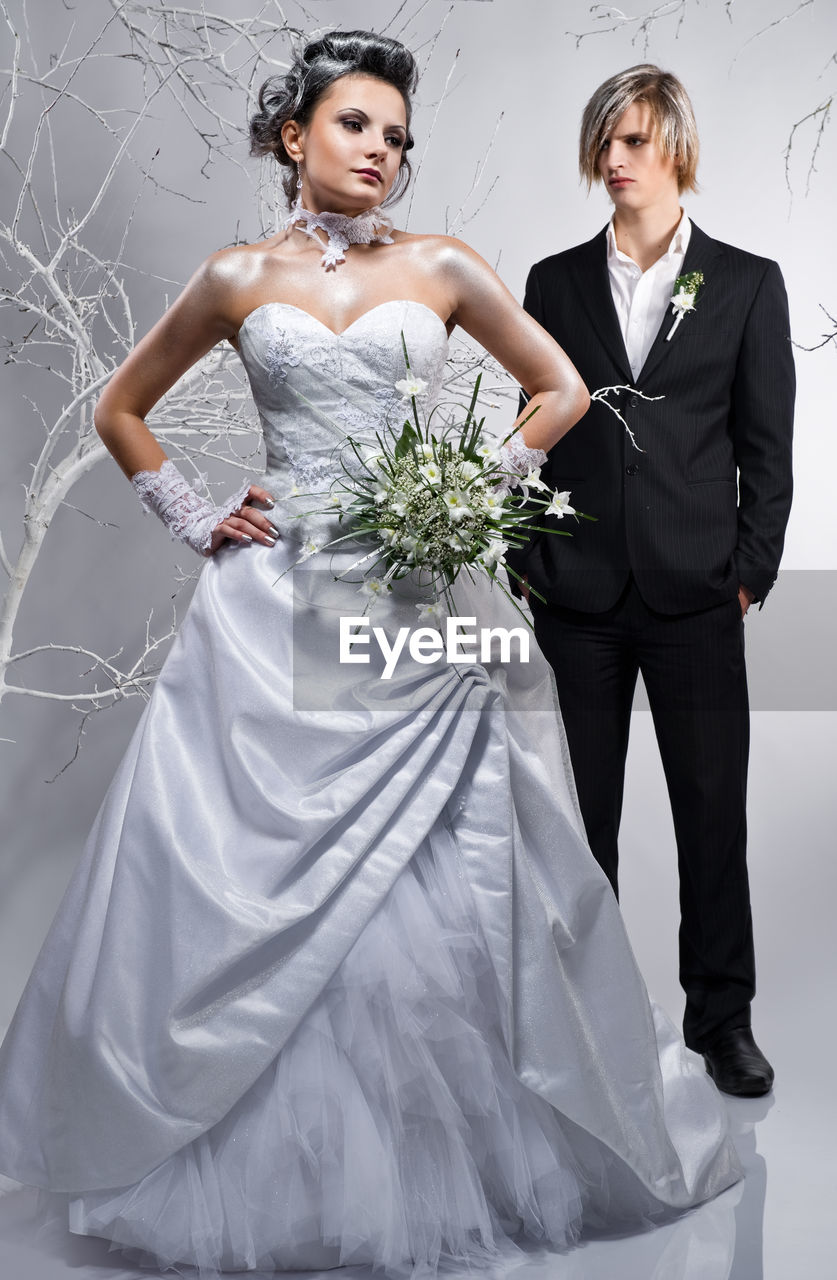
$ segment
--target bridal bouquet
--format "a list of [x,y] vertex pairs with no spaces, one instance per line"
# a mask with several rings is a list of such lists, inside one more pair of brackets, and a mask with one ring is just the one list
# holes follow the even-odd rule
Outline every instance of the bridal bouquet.
[[406,347],[407,377],[394,385],[410,408],[399,433],[386,438],[377,432],[375,448],[347,436],[341,476],[331,487],[330,502],[350,531],[323,546],[311,544],[307,555],[359,537],[374,541],[375,548],[355,562],[342,576],[363,568],[362,592],[371,599],[391,590],[391,583],[417,570],[427,573],[437,592],[451,601],[450,591],[460,571],[485,574],[509,594],[497,571],[503,569],[520,582],[520,576],[505,560],[507,550],[524,546],[533,531],[571,536],[568,531],[540,522],[544,517],[593,519],[569,506],[570,492],[551,492],[535,468],[524,475],[513,469],[514,432],[499,447],[484,436],[484,419],[475,417],[481,378],[477,376],[469,404],[461,420],[442,421],[442,405],[422,415],[418,406],[427,389],[423,379],[412,377]]

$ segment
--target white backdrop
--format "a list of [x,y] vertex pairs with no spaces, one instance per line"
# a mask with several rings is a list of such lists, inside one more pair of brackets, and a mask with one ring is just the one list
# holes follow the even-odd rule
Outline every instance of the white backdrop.
[[[415,118],[417,181],[396,215],[397,226],[461,234],[497,268],[519,298],[532,261],[593,235],[609,216],[604,193],[587,196],[574,167],[578,122],[585,99],[605,76],[641,60],[654,61],[680,75],[693,98],[701,134],[700,196],[688,198],[688,211],[709,234],[779,260],[788,284],[795,339],[811,347],[833,328],[820,306],[837,315],[833,225],[836,126],[823,109],[837,78],[835,21],[832,0],[670,0],[623,22],[619,11],[574,0],[370,0],[366,3],[313,0],[283,6],[289,21],[303,28],[368,26],[406,40],[425,64]],[[765,1042],[778,1027],[801,1026],[824,995],[833,919],[837,693],[829,659],[837,612],[833,414],[834,341],[798,356],[797,494],[781,580],[766,609],[746,622],[754,669],[751,810],[752,881],[761,985],[756,1014]],[[83,663],[56,651],[11,666],[9,682],[63,695],[61,700],[10,693],[0,707],[3,854],[0,863],[0,1031],[8,1019],[112,772],[143,704],[136,697],[90,717],[73,764],[81,718],[69,695],[91,685]],[[87,210],[148,90],[141,55],[115,11],[143,17],[146,5],[95,0],[70,11],[58,0],[29,5],[9,0],[3,65],[10,68],[18,36],[21,68],[5,145],[17,164],[3,157],[3,221],[11,221],[41,110],[53,102],[34,165],[47,224]],[[200,125],[205,119],[173,67],[172,88],[155,99],[88,228],[100,260],[115,258],[125,236],[123,277],[141,333],[206,254],[236,238],[258,237],[258,163],[247,159],[244,135],[211,161],[186,112]],[[115,465],[103,461],[82,477],[52,521],[16,621],[14,652],[51,643],[136,654],[148,615],[165,632],[173,593],[185,600],[175,566],[195,567],[155,523],[144,520]],[[648,713],[634,716],[624,827],[624,905],[631,933],[651,988],[677,1018],[681,1010],[675,970],[677,911],[673,837]],[[45,436],[69,397],[53,373],[26,364],[26,348],[14,347],[4,372],[0,533],[13,563],[22,534],[23,496]],[[256,0],[206,0],[213,12],[244,24],[279,7]],[[258,82],[270,69],[239,39],[229,63]],[[217,91],[234,127],[246,122],[246,96]],[[17,340],[36,320],[8,306],[6,332]],[[88,268],[70,255],[55,268],[81,279]],[[49,144],[54,158],[59,200],[50,206]],[[109,21],[95,60],[78,61]],[[24,200],[22,218],[37,249],[31,206]],[[112,133],[87,108],[100,110]]]

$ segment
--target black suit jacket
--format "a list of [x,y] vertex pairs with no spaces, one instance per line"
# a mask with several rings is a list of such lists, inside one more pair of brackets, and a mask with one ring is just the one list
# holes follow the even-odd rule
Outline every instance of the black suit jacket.
[[792,496],[791,445],[795,382],[785,288],[778,264],[709,238],[694,223],[682,273],[699,270],[705,275],[694,312],[685,315],[671,341],[665,340],[674,320],[670,306],[639,376],[633,380],[610,290],[605,230],[588,242],[539,262],[529,273],[524,307],[563,346],[590,390],[623,383],[659,400],[645,401],[629,391],[613,396],[644,452],[635,451],[622,425],[607,408],[594,402],[587,414],[551,451],[542,474],[551,487],[572,490],[571,505],[598,518],[597,524],[562,522],[574,532],[573,539],[535,535],[527,550],[511,555],[511,561],[551,603],[596,613],[616,602],[631,571],[648,606],[668,614],[707,608],[735,597],[740,581],[762,601],[776,578]]

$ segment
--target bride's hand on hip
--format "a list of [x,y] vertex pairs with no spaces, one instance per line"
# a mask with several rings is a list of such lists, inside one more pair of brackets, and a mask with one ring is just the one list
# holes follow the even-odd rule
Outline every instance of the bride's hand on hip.
[[228,540],[240,544],[248,544],[255,541],[272,548],[279,536],[279,532],[264,512],[248,504],[258,503],[270,508],[274,504],[271,496],[265,489],[251,484],[244,504],[222,520],[213,530],[210,545],[206,553],[210,557]]

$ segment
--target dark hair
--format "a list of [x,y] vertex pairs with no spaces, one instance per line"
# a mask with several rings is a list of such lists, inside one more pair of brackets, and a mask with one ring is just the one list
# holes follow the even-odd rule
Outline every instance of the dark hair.
[[373,77],[391,85],[401,93],[406,109],[407,134],[398,175],[385,203],[389,204],[403,194],[410,180],[411,168],[406,153],[415,144],[409,129],[411,117],[411,95],[415,89],[418,76],[415,60],[407,48],[393,39],[362,30],[348,32],[336,31],[307,44],[301,52],[296,51],[291,67],[286,74],[269,78],[259,92],[259,110],[250,120],[251,154],[258,155],[272,154],[285,169],[283,184],[289,203],[293,201],[296,183],[295,167],[283,144],[281,130],[286,122],[293,120],[303,126],[307,125],[320,98],[335,81],[347,75],[361,75]]

